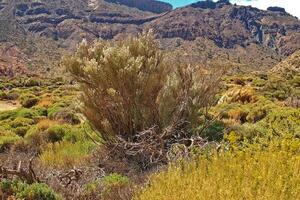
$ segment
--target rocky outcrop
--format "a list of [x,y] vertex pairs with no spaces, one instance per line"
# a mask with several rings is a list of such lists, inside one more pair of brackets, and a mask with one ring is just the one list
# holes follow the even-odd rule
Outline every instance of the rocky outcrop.
[[218,2],[214,2],[211,0],[206,0],[204,1],[200,1],[196,3],[191,4],[190,6],[195,8],[208,9],[212,9],[221,8],[226,5],[231,5],[231,4],[229,0],[219,0]]
[[115,0],[104,0],[107,2],[112,3],[125,5],[131,7],[132,7],[145,11],[156,13],[162,13],[167,12],[172,10],[172,5],[168,3],[163,2],[154,0]]
[[267,9],[268,11],[277,12],[286,13],[286,10],[285,9],[281,7],[274,6],[272,7],[268,7]]

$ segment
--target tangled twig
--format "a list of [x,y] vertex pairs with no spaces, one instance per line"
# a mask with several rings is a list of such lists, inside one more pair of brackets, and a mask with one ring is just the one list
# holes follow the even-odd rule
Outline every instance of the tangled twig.
[[0,174],[4,176],[5,177],[12,176],[16,176],[21,179],[21,180],[26,182],[30,184],[37,182],[40,182],[39,178],[37,177],[35,173],[32,164],[33,166],[33,161],[34,157],[32,157],[29,161],[29,163],[27,169],[23,167],[22,162],[23,161],[19,161],[17,168],[18,169],[8,169],[2,166],[0,166]]

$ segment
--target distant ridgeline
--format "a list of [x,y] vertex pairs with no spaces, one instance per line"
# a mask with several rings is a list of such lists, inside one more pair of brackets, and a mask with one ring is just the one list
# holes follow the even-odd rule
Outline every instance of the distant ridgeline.
[[[232,5],[229,0],[220,0],[216,2],[215,2],[211,0],[206,0],[202,1],[199,1],[190,5],[190,6],[195,8],[210,9],[222,8],[225,5]],[[270,6],[272,7],[268,7],[267,10],[272,12],[287,13],[285,9],[281,7],[275,6]]]
[[140,10],[147,11],[155,13],[161,13],[165,12],[170,11],[173,9],[172,5],[168,3],[154,0],[115,0],[105,0],[106,2],[119,4],[131,7],[134,7]]
[[231,5],[230,1],[228,0],[219,0],[218,2],[214,2],[211,0],[207,0],[205,1],[200,1],[196,3],[191,4],[191,7],[198,8],[207,9],[211,9],[220,8],[225,5]]

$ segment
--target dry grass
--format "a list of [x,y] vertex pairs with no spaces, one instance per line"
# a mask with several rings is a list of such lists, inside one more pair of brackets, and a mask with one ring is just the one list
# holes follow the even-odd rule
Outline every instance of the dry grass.
[[40,121],[39,121],[37,125],[38,129],[42,131],[46,130],[50,127],[54,125],[59,124],[59,122],[57,121],[52,120],[48,119],[44,119]]
[[47,108],[51,106],[51,104],[52,106],[54,102],[52,98],[50,97],[45,97],[43,98],[39,101],[37,105],[40,107],[44,107]]
[[183,164],[180,166],[172,166],[169,170],[153,176],[148,187],[145,188],[136,200],[214,200],[227,200],[250,199],[257,200],[296,199],[300,199],[300,179],[299,175],[300,169],[300,156],[290,153],[291,147],[300,142],[295,142],[288,143],[284,142],[279,145],[285,146],[285,150],[278,150],[271,148],[268,150],[255,152],[250,150],[239,151],[235,153],[226,153],[219,155],[214,155],[210,157],[202,157],[198,160],[189,164]]
[[85,162],[85,157],[86,159],[94,148],[94,144],[89,142],[85,142],[71,143],[66,141],[58,143],[50,144],[49,143],[47,147],[40,156],[40,160],[43,166],[47,167],[60,168],[71,168],[76,165]]

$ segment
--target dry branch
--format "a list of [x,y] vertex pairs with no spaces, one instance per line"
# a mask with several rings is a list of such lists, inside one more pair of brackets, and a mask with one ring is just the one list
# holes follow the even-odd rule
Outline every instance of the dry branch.
[[39,178],[36,175],[33,168],[33,161],[34,157],[33,156],[30,160],[27,168],[22,166],[22,161],[19,161],[17,169],[8,169],[2,166],[0,166],[0,174],[4,176],[4,177],[15,176],[26,182],[30,184],[37,182],[40,182]]

